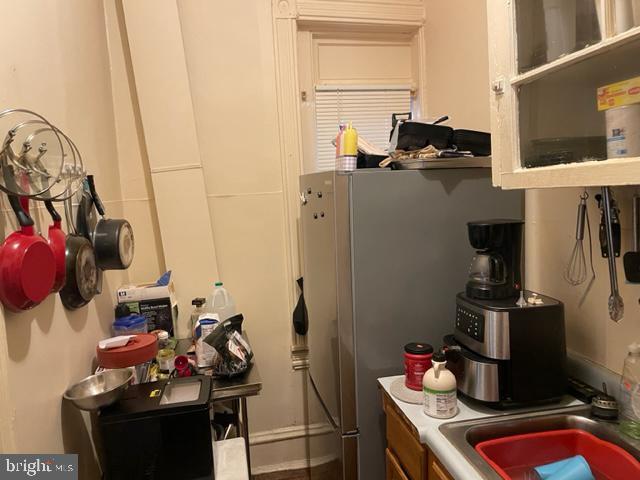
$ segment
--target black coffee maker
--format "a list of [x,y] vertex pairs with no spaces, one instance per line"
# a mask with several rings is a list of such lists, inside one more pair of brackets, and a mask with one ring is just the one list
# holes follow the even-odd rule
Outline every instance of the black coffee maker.
[[476,221],[467,223],[469,240],[476,253],[472,260],[469,271],[469,277],[466,287],[466,294],[469,298],[484,300],[502,299],[518,297],[521,289],[521,267],[523,222],[519,220],[511,220],[495,219],[491,220]]
[[457,294],[454,333],[443,338],[447,348],[447,366],[456,377],[458,391],[465,396],[498,408],[509,408],[551,402],[561,398],[566,390],[566,353],[563,304],[559,300],[531,291],[524,292],[520,302],[523,222],[518,220],[488,220],[467,223],[469,240],[476,251],[470,268],[466,291]]

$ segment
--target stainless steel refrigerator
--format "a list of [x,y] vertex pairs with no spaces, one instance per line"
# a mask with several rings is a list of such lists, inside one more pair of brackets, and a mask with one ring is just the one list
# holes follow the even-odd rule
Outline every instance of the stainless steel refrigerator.
[[517,191],[504,191],[492,187],[490,168],[451,168],[447,169],[394,171],[383,169],[366,169],[347,174],[328,172],[305,175],[300,177],[304,265],[304,291],[309,321],[308,342],[310,359],[306,395],[310,431],[307,441],[312,478],[382,480],[385,476],[385,427],[377,378],[403,373],[403,345],[414,341],[429,342],[436,348],[441,346],[443,336],[452,331],[455,309],[455,295],[464,288],[473,251],[467,239],[466,222],[485,218],[523,218],[523,194]]

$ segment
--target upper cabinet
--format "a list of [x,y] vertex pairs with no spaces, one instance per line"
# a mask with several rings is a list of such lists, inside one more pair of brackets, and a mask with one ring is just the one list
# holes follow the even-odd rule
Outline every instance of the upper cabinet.
[[493,172],[494,184],[507,188],[530,188],[640,184],[640,0],[488,0],[489,60],[490,64]]

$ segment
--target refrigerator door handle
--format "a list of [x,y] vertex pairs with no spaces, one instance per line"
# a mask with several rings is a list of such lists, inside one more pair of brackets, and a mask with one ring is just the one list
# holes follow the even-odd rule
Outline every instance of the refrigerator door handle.
[[326,405],[316,385],[310,370],[309,375],[310,382],[315,393],[329,422],[332,426],[334,430],[338,430],[339,427]]

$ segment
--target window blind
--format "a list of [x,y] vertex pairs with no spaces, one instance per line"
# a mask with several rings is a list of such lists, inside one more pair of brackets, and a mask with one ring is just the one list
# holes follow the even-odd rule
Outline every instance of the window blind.
[[393,113],[403,113],[411,111],[411,91],[409,86],[393,87],[386,86],[374,87],[334,87],[324,86],[316,87],[315,96],[316,136],[316,171],[334,170],[335,160],[335,148],[332,143],[337,134],[340,124],[351,122],[361,136],[374,145],[386,151],[388,147],[391,128],[391,117]]

